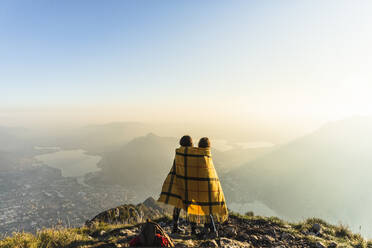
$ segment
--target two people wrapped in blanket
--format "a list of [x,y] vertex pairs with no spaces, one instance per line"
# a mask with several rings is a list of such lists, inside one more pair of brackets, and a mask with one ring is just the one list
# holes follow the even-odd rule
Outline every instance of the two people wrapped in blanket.
[[191,234],[196,235],[196,224],[204,224],[204,230],[203,234],[214,231],[212,228],[215,222],[224,222],[228,217],[228,213],[223,192],[215,169],[212,161],[210,143],[209,139],[205,137],[200,139],[198,147],[193,147],[193,143],[190,136],[186,135],[180,139],[180,147],[176,149],[175,158],[171,169],[163,184],[161,193],[158,201],[174,206],[173,219],[174,223],[172,233],[184,232],[178,225],[178,221],[181,208],[186,212],[187,219],[191,224]]

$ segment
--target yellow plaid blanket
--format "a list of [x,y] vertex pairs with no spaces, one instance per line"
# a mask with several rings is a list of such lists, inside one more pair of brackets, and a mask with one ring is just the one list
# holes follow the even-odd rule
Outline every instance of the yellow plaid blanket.
[[174,162],[171,170],[164,182],[160,196],[159,201],[185,210],[189,221],[196,223],[210,223],[210,215],[212,215],[215,221],[222,222],[227,219],[228,213],[223,192],[216,172],[212,161],[210,148],[181,147],[176,150]]

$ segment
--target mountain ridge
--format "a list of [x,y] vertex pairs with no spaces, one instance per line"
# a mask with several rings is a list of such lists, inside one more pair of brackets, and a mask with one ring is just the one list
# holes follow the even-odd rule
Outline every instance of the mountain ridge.
[[[129,241],[138,235],[144,222],[144,217],[153,217],[152,219],[161,225],[164,230],[168,233],[174,242],[176,247],[251,247],[278,247],[282,248],[289,247],[323,248],[350,247],[361,248],[372,247],[372,241],[367,241],[359,234],[354,234],[346,227],[341,225],[337,226],[331,225],[320,219],[311,218],[299,223],[289,223],[274,217],[255,216],[251,213],[244,215],[230,213],[228,221],[216,225],[220,237],[210,236],[190,236],[190,225],[181,217],[180,224],[186,231],[182,234],[171,234],[172,221],[168,214],[171,208],[165,209],[151,197],[144,202],[137,205],[121,205],[116,208],[126,209],[128,214],[132,208],[139,212],[146,210],[156,215],[148,214],[143,214],[140,221],[134,219],[129,215],[125,218],[109,220],[101,217],[114,209],[107,210],[99,214],[84,226],[79,228],[56,227],[52,229],[44,229],[33,235],[29,233],[15,233],[11,236],[3,238],[0,242],[0,248],[21,247],[60,248],[76,248],[80,247],[91,248],[104,248],[129,247]],[[163,213],[158,215],[163,209]]]
[[223,183],[224,190],[229,201],[244,203],[258,201],[263,203],[283,218],[294,221],[311,216],[318,216],[334,223],[342,222],[352,226],[354,231],[359,230],[361,226],[364,235],[370,234],[372,230],[370,226],[369,209],[367,208],[372,202],[372,197],[370,193],[370,180],[372,155],[370,151],[370,142],[372,138],[372,118],[364,118],[360,117],[330,123],[310,134],[297,139],[292,142],[282,145],[273,151],[230,172],[225,176]]

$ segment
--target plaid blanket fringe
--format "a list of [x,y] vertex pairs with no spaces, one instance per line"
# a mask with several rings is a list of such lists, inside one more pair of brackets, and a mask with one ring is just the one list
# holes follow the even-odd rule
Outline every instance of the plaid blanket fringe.
[[[186,220],[192,223],[196,223],[201,224],[211,223],[211,220],[209,215],[187,215]],[[220,215],[212,215],[215,223],[223,223],[227,219]]]

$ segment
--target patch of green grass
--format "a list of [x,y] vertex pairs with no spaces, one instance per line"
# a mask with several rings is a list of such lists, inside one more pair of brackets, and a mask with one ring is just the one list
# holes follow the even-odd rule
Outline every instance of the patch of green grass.
[[312,227],[307,223],[305,222],[307,221],[303,221],[299,222],[290,224],[291,225],[293,229],[297,230],[297,231],[302,233],[303,232],[308,231],[309,227],[310,228]]
[[3,248],[37,248],[37,241],[36,237],[29,233],[24,233],[19,232],[21,233],[14,233],[12,237],[6,237],[5,239],[1,240],[0,241],[0,247]]
[[75,231],[78,229],[63,229],[59,230],[51,229],[46,229],[37,233],[36,237],[38,242],[38,247],[53,248],[63,247],[66,246],[71,243],[77,241],[88,241],[89,239],[87,235],[80,234]]
[[0,240],[0,247],[3,248],[58,248],[67,246],[73,242],[80,241],[85,241],[89,240],[88,236],[80,233],[78,233],[78,229],[43,229],[35,235],[28,233],[21,232],[19,233],[13,233],[13,235],[2,240]]
[[368,240],[370,241],[367,241],[366,246],[368,248],[372,248],[372,240]]
[[353,235],[353,234],[349,228],[347,226],[340,224],[340,225],[335,227],[335,236],[339,238],[343,238],[352,239]]
[[303,221],[296,223],[291,224],[292,227],[300,232],[304,232],[311,231],[312,227],[314,224],[318,224],[320,225],[322,229],[321,232],[326,236],[334,236],[334,230],[335,226],[332,225],[321,219],[317,218],[309,218],[304,221]]
[[[309,218],[304,221],[290,224],[293,229],[300,233],[306,233],[311,231],[312,226],[316,223],[321,225],[321,237],[323,240],[322,242],[328,243],[334,241],[340,245],[337,247],[347,247],[366,248],[368,247],[372,248],[372,241],[368,242],[359,234],[354,234],[347,226],[343,225],[332,225],[328,223],[321,219],[315,218]],[[312,243],[316,242],[317,238],[313,236],[309,235],[305,235],[307,240]]]
[[353,242],[352,245],[354,248],[367,248],[367,242],[363,240],[358,240],[360,241]]
[[323,227],[331,228],[334,226],[321,219],[317,218],[309,218],[305,220],[305,223],[311,225],[311,226],[315,224],[319,224]]
[[277,217],[268,217],[267,220],[268,221],[276,224],[280,226],[284,226],[287,225],[287,222],[286,222],[281,219]]
[[[333,241],[337,242],[338,247],[372,248],[372,240],[367,242],[361,235],[352,233],[348,227],[343,225],[332,225],[318,218],[310,218],[297,223],[289,223],[276,217],[268,217],[245,215],[241,215],[233,212],[231,215],[248,221],[255,225],[267,224],[275,226],[283,232],[289,233],[299,240],[304,240],[308,243],[314,245],[318,242],[322,242],[326,247]],[[140,223],[136,224],[109,224],[100,222],[96,222],[89,227],[74,228],[66,229],[44,229],[38,232],[34,235],[22,232],[18,233],[13,233],[13,235],[0,240],[0,248],[58,248],[69,247],[73,244],[97,242],[101,240],[96,235],[102,231],[106,232],[108,241],[114,242],[115,236],[119,230],[141,225]],[[321,233],[319,236],[309,235],[309,232],[315,223],[321,225]],[[173,220],[168,216],[152,220],[158,223],[163,222],[168,224]]]
[[254,212],[253,211],[249,211],[244,214],[247,216],[254,216]]

